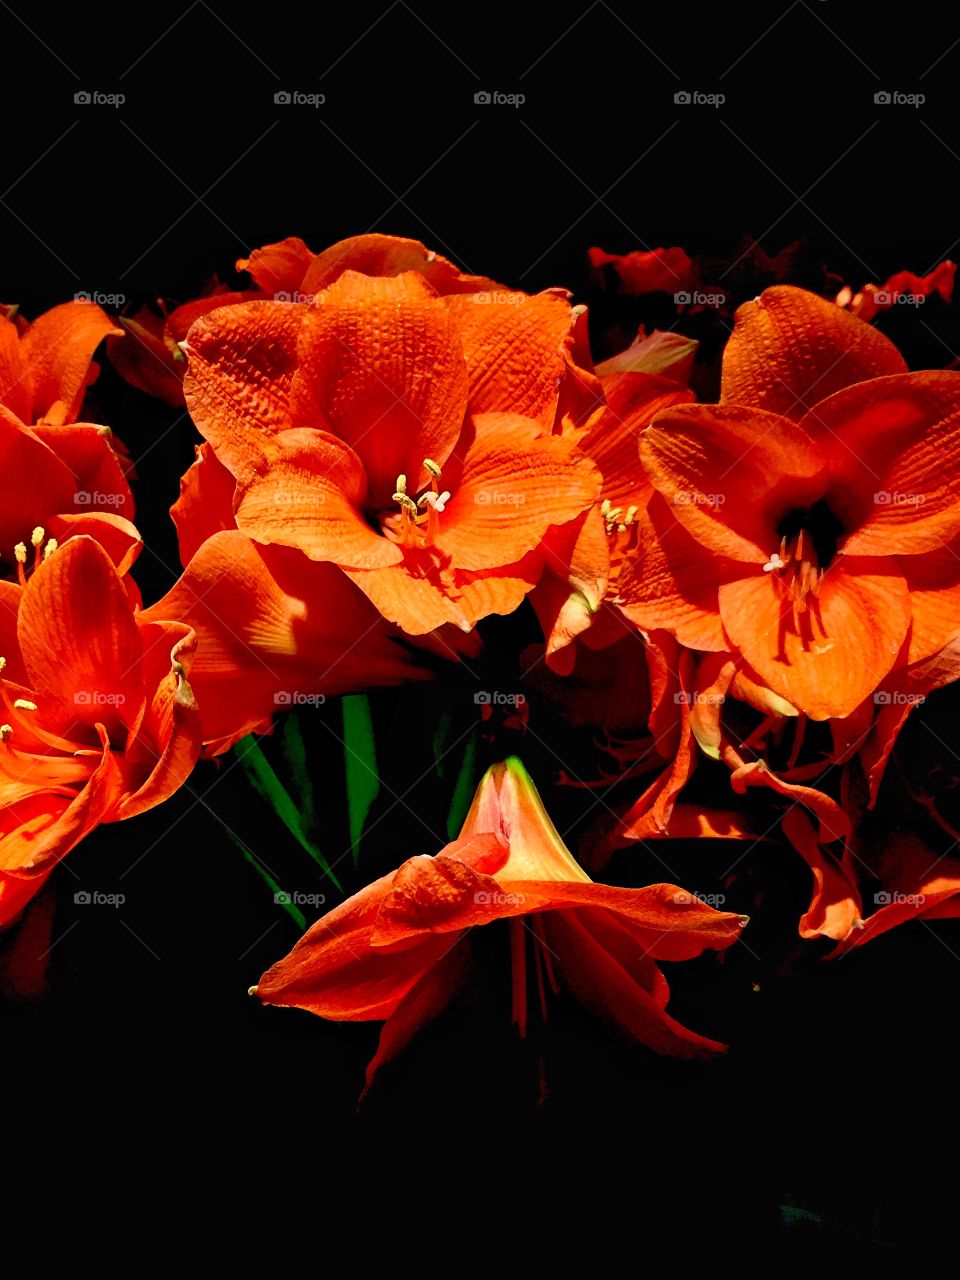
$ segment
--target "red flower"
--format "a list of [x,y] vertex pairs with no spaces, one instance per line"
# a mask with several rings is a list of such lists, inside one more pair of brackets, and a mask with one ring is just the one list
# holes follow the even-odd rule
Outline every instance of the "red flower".
[[312,559],[339,565],[388,618],[412,634],[424,634],[450,621],[466,630],[487,613],[513,611],[541,576],[548,532],[578,518],[595,500],[599,478],[568,436],[550,434],[569,410],[563,384],[574,380],[568,346],[576,317],[559,294],[475,294],[439,297],[417,272],[379,279],[349,272],[323,293],[322,305],[255,303],[222,309],[201,319],[190,332],[187,399],[193,418],[236,484],[232,501],[237,526],[260,543],[294,547]]
[[935,295],[939,296],[945,303],[951,303],[957,265],[947,259],[922,278],[909,271],[901,271],[890,277],[882,287],[867,283],[857,295],[847,286],[837,295],[836,302],[865,321],[870,321],[882,311],[888,310],[899,303],[901,299],[910,299],[915,305]]
[[656,493],[648,505],[642,550],[620,582],[621,608],[642,627],[665,627],[691,648],[734,652],[748,675],[815,720],[849,715],[893,670],[922,662],[941,650],[960,629],[960,560],[949,545],[960,533],[960,375],[948,372],[909,373],[894,346],[874,329],[815,296],[791,287],[775,287],[738,311],[736,327],[724,353],[721,405],[685,405],[660,413],[643,436],[642,457]]
[[100,823],[122,820],[155,806],[172,794],[188,776],[199,751],[199,722],[186,673],[195,639],[189,628],[176,622],[150,621],[135,613],[124,583],[104,549],[89,537],[76,537],[46,557],[24,587],[0,582],[0,650],[4,659],[0,689],[4,722],[0,727],[0,923],[12,917],[39,888],[59,860]]
[[459,945],[474,927],[509,921],[513,974],[513,1018],[522,1036],[527,1028],[528,955],[532,953],[542,1011],[546,1015],[547,991],[565,987],[589,1009],[610,1021],[631,1039],[663,1053],[695,1058],[724,1047],[683,1027],[665,1012],[669,991],[656,961],[688,959],[735,942],[746,919],[717,911],[671,884],[625,889],[592,883],[565,848],[523,766],[514,758],[485,774],[459,838],[432,857],[418,855],[317,921],[292,951],[263,976],[254,991],[266,1003],[304,1008],[330,1020],[385,1020],[378,1053],[368,1069],[368,1081],[445,1005],[463,978],[470,948]]

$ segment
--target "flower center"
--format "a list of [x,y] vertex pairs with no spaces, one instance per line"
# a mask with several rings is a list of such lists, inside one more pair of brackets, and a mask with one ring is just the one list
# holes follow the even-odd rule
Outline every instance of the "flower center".
[[821,500],[809,508],[792,510],[781,522],[777,531],[781,536],[780,546],[763,566],[763,572],[769,574],[780,597],[792,602],[795,619],[807,610],[809,596],[818,597],[824,574],[835,558],[845,528],[825,502]]
[[625,512],[622,507],[614,507],[609,499],[604,499],[601,505],[601,515],[604,521],[606,533],[611,536],[627,533],[634,523],[638,508],[635,504],[628,506]]
[[449,491],[441,491],[439,483],[442,472],[440,466],[430,459],[424,459],[423,466],[431,478],[430,487],[417,498],[407,493],[407,477],[402,474],[398,476],[393,501],[399,505],[399,512],[388,515],[382,522],[382,531],[385,536],[402,546],[419,549],[433,545],[441,524],[439,518],[451,496]]
[[32,532],[30,541],[34,549],[33,563],[29,571],[26,568],[28,553],[26,543],[20,542],[14,548],[14,554],[20,585],[25,586],[27,582],[27,576],[38,568],[41,562],[54,552],[57,548],[57,541],[53,538],[48,539],[44,546],[45,532],[42,526],[37,526]]

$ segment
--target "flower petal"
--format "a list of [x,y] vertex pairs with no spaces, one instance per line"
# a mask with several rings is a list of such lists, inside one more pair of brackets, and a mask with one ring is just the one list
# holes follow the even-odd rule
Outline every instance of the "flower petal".
[[500,413],[478,415],[460,447],[465,449],[460,481],[451,483],[454,493],[440,519],[440,531],[435,543],[457,569],[478,571],[512,564],[537,547],[550,528],[574,520],[598,499],[601,477],[588,459],[573,448],[571,440],[542,434],[531,419]]
[[276,544],[298,548],[313,560],[326,560],[357,569],[381,567],[398,563],[403,557],[398,545],[374,530],[360,514],[360,507],[366,498],[366,477],[359,457],[336,437],[308,427],[283,431],[275,439],[275,453],[267,470],[237,484],[235,520],[240,530],[264,545]]
[[651,481],[689,533],[714,554],[761,565],[779,544],[778,523],[788,511],[811,505],[824,494],[827,457],[804,427],[783,417],[737,406],[680,405],[661,413],[645,431],[641,441],[641,457]]
[[479,290],[499,287],[487,278],[463,273],[444,257],[426,249],[421,242],[408,238],[377,234],[366,234],[343,240],[314,256],[300,286],[303,291],[315,294],[328,288],[347,271],[359,272],[367,276],[392,277],[414,271],[424,277],[438,294],[473,293]]
[[817,720],[848,715],[878,687],[896,659],[909,626],[910,612],[908,587],[894,560],[841,558],[823,576],[819,600],[808,595],[809,609],[801,615],[799,631],[793,624],[791,600],[780,596],[769,576],[760,573],[721,585],[719,592],[720,615],[731,642],[763,681],[800,711]]
[[455,445],[463,421],[467,395],[466,372],[455,319],[422,277],[411,272],[394,278],[372,278],[349,271],[324,292],[321,304],[306,311],[298,349],[299,365],[293,392],[296,422],[330,431],[358,453],[366,471],[373,509],[389,509],[399,474],[405,475],[412,493],[431,479],[422,462],[427,458],[442,466]]
[[56,306],[39,317],[28,327],[22,339],[24,375],[29,379],[32,391],[32,414],[34,422],[45,418],[52,423],[72,422],[78,414],[86,386],[91,382],[91,359],[99,343],[109,335],[121,336],[122,330],[93,302],[75,301]]
[[873,378],[906,372],[906,365],[895,346],[880,332],[830,302],[804,290],[784,285],[766,289],[757,300],[741,305],[736,314],[734,330],[724,349],[721,394],[722,403],[751,406],[799,420],[808,408],[845,387]]

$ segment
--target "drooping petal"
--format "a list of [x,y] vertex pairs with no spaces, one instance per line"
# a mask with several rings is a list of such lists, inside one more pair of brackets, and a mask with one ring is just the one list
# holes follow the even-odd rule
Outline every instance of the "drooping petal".
[[254,992],[265,1003],[303,1008],[331,1020],[372,1020],[388,1018],[408,991],[457,941],[456,935],[426,935],[391,946],[372,947],[371,938],[382,900],[390,890],[394,875],[384,876],[314,923],[288,955],[263,974]]
[[69,504],[57,508],[59,513],[96,511],[132,520],[134,516],[134,503],[125,471],[125,464],[114,448],[116,441],[109,428],[83,423],[71,423],[60,426],[41,424],[33,428],[34,436],[48,446],[70,472],[73,483],[73,491]]
[[123,331],[93,302],[75,301],[56,306],[39,317],[28,327],[22,339],[24,374],[30,381],[32,393],[32,421],[44,419],[54,424],[73,421],[77,416],[85,389],[91,380],[91,359],[99,343],[109,335],[119,336]]
[[814,294],[792,286],[780,285],[765,290],[757,300],[743,304],[737,311],[734,330],[724,349],[721,391],[721,403],[756,407],[797,420],[817,403],[841,389],[869,379],[906,372],[906,365],[895,346],[881,332]]
[[781,824],[783,832],[808,864],[813,875],[814,887],[810,905],[800,920],[799,929],[802,938],[824,936],[837,941],[844,939],[862,924],[862,905],[859,890],[851,867],[835,859],[822,848],[813,825],[800,807],[794,807],[785,814]]

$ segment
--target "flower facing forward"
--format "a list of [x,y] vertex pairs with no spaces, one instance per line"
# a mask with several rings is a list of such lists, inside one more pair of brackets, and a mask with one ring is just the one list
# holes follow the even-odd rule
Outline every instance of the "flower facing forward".
[[513,757],[485,774],[458,839],[433,856],[412,857],[393,874],[380,878],[317,922],[285,958],[274,965],[252,990],[266,1003],[300,1007],[332,1020],[385,1021],[378,1052],[368,1070],[368,1077],[404,1047],[419,1027],[439,1012],[468,976],[470,930],[502,921],[508,923],[513,971],[513,1017],[522,1035],[526,1032],[528,983],[537,987],[544,1017],[548,991],[568,990],[587,1008],[611,1021],[628,1038],[663,1053],[684,1057],[708,1055],[724,1047],[683,1027],[665,1012],[669,989],[656,960],[684,960],[734,943],[746,921],[743,917],[717,911],[674,886],[659,884],[633,890],[592,883],[564,846],[523,766]]
[[[548,532],[578,519],[596,499],[600,478],[589,460],[577,452],[572,434],[554,430],[563,411],[565,380],[575,381],[568,349],[576,319],[565,296],[483,293],[440,296],[418,271],[380,278],[347,271],[317,297],[316,304],[257,302],[220,309],[200,319],[190,331],[185,391],[191,414],[226,473],[236,527],[259,543],[297,548],[310,559],[338,564],[387,618],[412,634],[423,634],[449,622],[468,630],[482,616],[513,611],[542,575]],[[197,485],[192,504],[202,511],[205,495]]]
[[895,346],[870,326],[813,295],[792,287],[774,287],[738,310],[736,327],[724,352],[721,404],[671,407],[655,419],[641,440],[642,459],[656,492],[646,509],[647,536],[630,572],[620,577],[621,609],[641,626],[666,628],[692,649],[733,652],[745,673],[802,712],[817,720],[848,716],[894,669],[919,663],[942,650],[960,631],[960,373],[935,371],[909,373]]
[[0,720],[0,924],[13,917],[37,891],[59,860],[99,823],[129,818],[162,802],[184,782],[199,753],[198,715],[186,674],[195,638],[189,628],[178,622],[144,621],[136,615],[124,581],[104,549],[91,538],[80,536],[48,552],[24,587],[0,582]]

